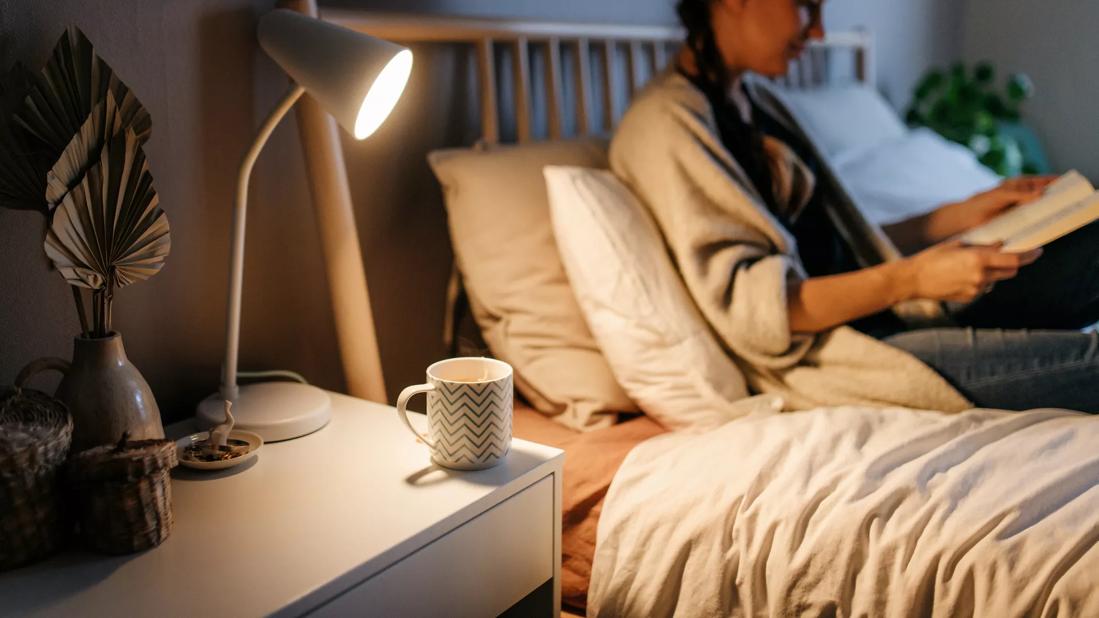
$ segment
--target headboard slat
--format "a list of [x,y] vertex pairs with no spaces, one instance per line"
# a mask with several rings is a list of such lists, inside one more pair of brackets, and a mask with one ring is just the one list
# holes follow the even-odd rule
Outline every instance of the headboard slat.
[[608,133],[616,123],[615,113],[616,103],[616,89],[614,85],[616,45],[612,39],[604,39],[602,45],[603,76],[603,123],[602,128]]
[[513,51],[512,65],[514,79],[516,127],[517,131],[517,141],[521,143],[529,142],[532,137],[532,123],[531,118],[532,112],[530,70],[528,40],[524,37],[517,37],[512,45]]
[[875,84],[876,68],[874,63],[873,44],[873,37],[870,32],[862,31],[853,33],[859,37],[859,41],[853,45],[855,57],[855,65],[856,79],[861,82],[872,86]]
[[662,71],[665,67],[667,63],[667,53],[664,41],[655,40],[650,42],[652,69],[654,75]]
[[563,87],[561,75],[560,47],[559,40],[555,38],[547,39],[545,44],[546,64],[545,74],[547,105],[547,121],[548,133],[551,139],[560,139],[563,134],[564,113],[563,106]]
[[576,98],[576,113],[577,135],[587,136],[591,131],[592,112],[591,107],[591,72],[589,44],[587,39],[582,38],[575,40],[574,69],[574,74]]
[[628,42],[627,65],[628,89],[631,97],[637,92],[644,81],[642,73],[642,54],[641,41],[633,40]]
[[817,77],[825,83],[829,83],[831,74],[826,51],[820,48],[813,48],[810,50],[811,56],[812,74]]
[[477,41],[478,69],[478,78],[481,91],[481,108],[482,138],[484,142],[495,145],[499,140],[496,81],[496,73],[493,40],[486,37]]

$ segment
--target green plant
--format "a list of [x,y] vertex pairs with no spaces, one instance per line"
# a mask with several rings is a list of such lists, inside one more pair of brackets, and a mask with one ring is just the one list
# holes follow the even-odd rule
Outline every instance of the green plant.
[[[83,336],[104,337],[112,332],[112,305],[115,290],[158,273],[170,249],[169,226],[155,190],[142,147],[152,131],[150,116],[135,96],[95,52],[89,40],[73,26],[62,35],[40,75],[32,75],[16,65],[0,85],[0,207],[39,211],[47,218],[47,232],[43,247],[51,262],[71,287]],[[90,295],[92,309],[89,321],[84,294]]]
[[948,72],[932,68],[917,84],[911,105],[906,114],[906,122],[913,127],[924,126],[955,142],[967,147],[976,155],[980,162],[999,174],[1007,177],[1036,172],[1039,166],[1037,161],[1026,155],[1024,149],[1008,126],[1018,124],[1021,118],[1021,104],[1033,95],[1033,83],[1024,73],[1011,74],[1003,85],[997,84],[995,67],[984,61],[969,71],[962,63],[955,64]]

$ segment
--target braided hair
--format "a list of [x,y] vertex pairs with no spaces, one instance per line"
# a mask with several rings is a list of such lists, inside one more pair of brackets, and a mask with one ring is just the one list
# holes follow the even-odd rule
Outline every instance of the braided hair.
[[720,138],[725,147],[744,170],[770,210],[775,211],[772,178],[763,143],[763,134],[754,126],[745,122],[729,96],[730,77],[717,43],[712,23],[712,5],[717,0],[678,0],[676,7],[677,14],[686,31],[686,44],[693,54],[697,71],[693,76],[680,69],[704,94],[712,107]]

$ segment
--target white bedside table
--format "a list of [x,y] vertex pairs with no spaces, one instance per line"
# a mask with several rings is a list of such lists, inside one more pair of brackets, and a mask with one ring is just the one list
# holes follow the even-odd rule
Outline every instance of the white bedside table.
[[[326,428],[300,439],[265,445],[253,465],[208,475],[177,468],[173,482],[175,525],[172,535],[158,548],[133,556],[111,557],[71,552],[22,569],[0,573],[0,615],[125,616],[298,616],[495,616],[513,607],[525,615],[558,615],[560,603],[561,450],[515,439],[509,458],[497,467],[479,472],[450,472],[429,465],[427,447],[416,442],[390,407],[333,394],[333,419]],[[190,421],[169,427],[171,438],[188,433]]]

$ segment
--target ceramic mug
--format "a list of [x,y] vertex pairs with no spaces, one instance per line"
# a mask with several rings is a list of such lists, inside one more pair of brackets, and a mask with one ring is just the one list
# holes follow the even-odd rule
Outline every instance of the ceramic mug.
[[[406,426],[430,448],[432,462],[443,467],[461,470],[477,470],[492,467],[501,461],[510,451],[512,436],[513,392],[513,370],[507,363],[489,358],[454,358],[433,363],[426,371],[427,383],[407,387],[399,395],[396,406],[399,416]],[[407,416],[407,404],[412,397],[421,393],[427,393],[428,436],[424,436],[413,427]]]

